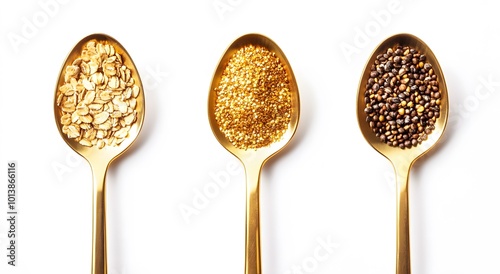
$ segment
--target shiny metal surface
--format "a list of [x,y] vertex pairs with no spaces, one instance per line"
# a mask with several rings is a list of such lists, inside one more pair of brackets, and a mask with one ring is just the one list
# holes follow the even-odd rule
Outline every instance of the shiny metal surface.
[[[444,75],[436,57],[431,50],[422,40],[415,36],[410,34],[398,34],[388,38],[380,44],[375,49],[367,62],[359,83],[357,99],[357,114],[359,127],[366,141],[376,150],[390,161],[394,168],[396,175],[397,207],[397,239],[396,274],[411,274],[411,269],[410,246],[408,186],[410,170],[415,161],[434,147],[443,134],[447,123],[449,108],[448,93]],[[374,63],[377,55],[397,45],[408,46],[416,49],[427,56],[427,61],[432,64],[435,73],[439,82],[439,87],[441,94],[441,104],[440,117],[436,120],[435,128],[425,141],[415,147],[408,149],[402,149],[398,147],[392,147],[380,141],[372,131],[369,125],[365,120],[366,116],[364,112],[365,105],[364,100],[365,85],[369,77],[371,65]]]
[[[216,70],[210,87],[208,105],[208,115],[210,124],[213,132],[217,139],[224,147],[241,161],[245,168],[246,180],[246,239],[245,274],[262,274],[261,267],[260,224],[259,201],[259,190],[261,169],[267,160],[278,152],[288,143],[295,133],[298,124],[300,108],[298,87],[290,65],[284,54],[278,46],[273,41],[266,37],[258,34],[248,34],[237,39],[231,44],[222,57]],[[237,148],[233,146],[220,130],[215,117],[216,88],[219,82],[222,73],[230,57],[239,49],[247,44],[259,45],[265,47],[272,52],[275,52],[288,72],[291,92],[291,120],[288,129],[281,140],[272,144],[268,147],[264,147],[254,150],[246,150]]]
[[124,64],[130,69],[136,84],[140,87],[140,92],[137,98],[137,120],[131,127],[128,137],[118,146],[106,146],[101,149],[94,147],[88,147],[81,145],[73,139],[68,138],[62,131],[62,125],[60,124],[61,112],[56,102],[57,98],[54,98],[54,107],[55,121],[60,134],[66,143],[76,152],[87,160],[91,167],[93,176],[93,195],[92,216],[93,220],[92,239],[92,274],[107,274],[106,224],[106,173],[112,161],[125,152],[132,144],[136,139],[143,125],[145,113],[145,106],[144,91],[138,71],[131,58],[123,46],[113,38],[104,34],[93,34],[84,38],[76,44],[69,54],[62,66],[56,86],[56,94],[58,88],[64,81],[64,73],[66,66],[70,64],[80,55],[82,47],[91,40],[106,41],[115,47],[116,52],[122,55]]

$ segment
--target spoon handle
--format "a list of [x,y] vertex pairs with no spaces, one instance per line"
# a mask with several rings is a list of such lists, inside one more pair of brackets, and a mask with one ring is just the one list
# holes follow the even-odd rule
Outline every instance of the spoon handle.
[[397,215],[397,239],[396,270],[396,274],[411,274],[410,238],[409,225],[409,200],[408,189],[409,175],[411,163],[406,163],[404,162],[394,166],[396,173]]
[[245,166],[246,182],[246,243],[245,266],[245,274],[261,274],[261,259],[260,236],[260,223],[259,200],[259,190],[261,165],[253,164],[249,164]]
[[92,247],[92,274],[107,274],[107,259],[106,236],[106,197],[105,180],[107,168],[107,165],[92,165],[93,181],[93,205],[92,216],[93,220]]

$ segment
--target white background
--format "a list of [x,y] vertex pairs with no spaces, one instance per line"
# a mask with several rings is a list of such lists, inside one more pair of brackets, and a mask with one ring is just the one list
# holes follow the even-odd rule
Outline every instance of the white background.
[[[264,166],[261,182],[262,267],[265,274],[309,273],[380,274],[395,273],[395,193],[391,164],[367,144],[358,129],[355,111],[357,87],[365,61],[377,45],[388,36],[402,32],[414,34],[426,42],[438,58],[445,75],[450,98],[450,122],[440,145],[413,166],[410,181],[412,274],[441,274],[500,273],[500,201],[498,128],[500,91],[500,22],[497,2],[482,0],[464,2],[383,0],[379,1],[275,1],[253,0],[159,1],[81,1],[31,0],[4,2],[0,10],[0,175],[0,273],[88,274],[90,270],[91,242],[91,195],[92,179],[89,165],[66,145],[57,131],[52,108],[57,77],[66,55],[79,40],[91,33],[107,33],[122,43],[134,60],[144,82],[147,112],[143,131],[132,149],[111,165],[107,178],[108,194],[108,258],[110,274],[187,273],[244,273],[245,183],[241,164],[218,143],[211,131],[207,117],[207,96],[212,75],[223,52],[237,38],[248,33],[261,33],[273,39],[285,53],[295,73],[301,96],[301,118],[297,134],[289,146]],[[18,161],[18,238],[18,267],[7,266],[6,188],[8,160]],[[229,184],[217,187],[215,177]],[[192,208],[191,214],[183,214],[179,208]],[[329,242],[332,247],[326,248],[319,242]]]

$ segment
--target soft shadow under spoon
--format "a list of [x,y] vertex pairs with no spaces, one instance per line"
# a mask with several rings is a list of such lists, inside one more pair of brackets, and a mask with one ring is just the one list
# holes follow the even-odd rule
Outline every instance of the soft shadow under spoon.
[[[374,50],[365,67],[359,85],[357,99],[357,114],[359,127],[364,137],[369,144],[392,163],[396,174],[397,206],[397,241],[396,274],[411,274],[410,259],[409,209],[408,192],[408,187],[409,175],[411,167],[415,161],[431,149],[438,141],[442,135],[445,129],[447,121],[449,108],[448,105],[448,94],[444,76],[437,59],[429,47],[420,39],[410,34],[400,34],[389,37]],[[439,84],[439,90],[441,94],[440,101],[440,113],[434,124],[435,127],[425,140],[418,145],[403,149],[396,146],[391,146],[381,140],[374,132],[366,120],[367,116],[365,109],[368,105],[365,101],[365,93],[367,89],[367,82],[370,77],[371,68],[379,54],[384,54],[388,48],[394,48],[397,46],[408,46],[415,49],[426,56],[427,62],[432,65],[433,73],[437,76],[437,80]],[[399,103],[397,99],[394,101]]]
[[[92,274],[107,274],[106,213],[106,190],[105,183],[106,173],[110,163],[125,151],[136,139],[143,125],[145,110],[145,103],[142,83],[137,70],[131,58],[123,46],[113,38],[104,34],[92,34],[80,40],[70,52],[62,67],[57,83],[54,101],[54,111],[56,123],[60,134],[67,144],[76,152],[86,159],[91,167],[93,178],[93,197],[92,216],[93,220],[92,241]],[[108,45],[97,49],[98,53],[95,57],[89,49],[83,55],[92,56],[93,60],[76,60],[82,56],[82,49],[86,48],[89,42],[96,44]],[[86,77],[86,82],[78,83],[70,79],[77,79],[79,75],[95,75]]]
[[[267,160],[283,148],[290,140],[294,134],[299,120],[299,96],[297,84],[291,68],[284,54],[278,46],[267,37],[257,34],[248,34],[237,39],[230,45],[221,59],[213,77],[209,92],[208,111],[209,121],[213,132],[220,143],[224,147],[241,161],[245,168],[246,180],[246,239],[245,274],[261,274],[261,269],[259,197],[259,188],[260,174],[262,167]],[[289,96],[288,103],[279,102],[285,108],[289,108],[286,114],[281,113],[280,107],[270,106],[263,106],[256,100],[255,108],[242,113],[235,113],[240,106],[240,100],[251,100],[253,96],[260,97],[259,93],[266,92],[267,89],[272,90],[271,86],[265,86],[258,91],[255,87],[261,84],[266,85],[266,79],[240,79],[236,77],[230,78],[236,82],[228,82],[224,84],[224,89],[242,93],[229,100],[225,101],[229,114],[218,109],[223,100],[220,98],[221,82],[224,77],[226,67],[231,64],[235,73],[241,72],[253,75],[259,73],[260,69],[249,69],[247,65],[238,66],[238,64],[246,64],[255,58],[259,59],[261,53],[252,52],[247,54],[245,58],[240,58],[238,62],[229,60],[240,50],[249,45],[266,49],[278,58],[287,76],[286,82],[288,86],[284,96]],[[248,148],[237,139],[240,137],[250,139],[251,132],[245,132],[244,126],[239,126],[246,119],[246,126],[253,128],[245,131],[260,130],[256,126],[270,127],[276,121],[287,121],[285,127],[278,138],[267,145]],[[229,133],[220,120],[228,122],[228,127],[233,126],[240,129]],[[251,87],[247,86],[252,92],[240,90],[241,85],[246,86],[246,80],[253,81]],[[259,125],[261,117],[272,117],[276,116],[276,120],[269,121]],[[254,110],[258,113],[248,121],[246,116]],[[277,94],[271,94],[265,97],[272,98]],[[282,69],[274,68],[277,73]],[[277,85],[283,84],[278,81]]]

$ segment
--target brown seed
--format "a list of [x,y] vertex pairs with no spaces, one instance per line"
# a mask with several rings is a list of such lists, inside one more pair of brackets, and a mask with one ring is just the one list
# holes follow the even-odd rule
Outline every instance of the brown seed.
[[364,100],[365,104],[366,119],[372,130],[381,141],[391,146],[399,147],[403,149],[415,146],[427,139],[427,135],[431,133],[437,118],[439,118],[440,104],[441,104],[438,80],[430,63],[426,63],[426,57],[415,49],[405,46],[390,48],[384,53],[379,55],[371,68],[370,77],[367,81]]

